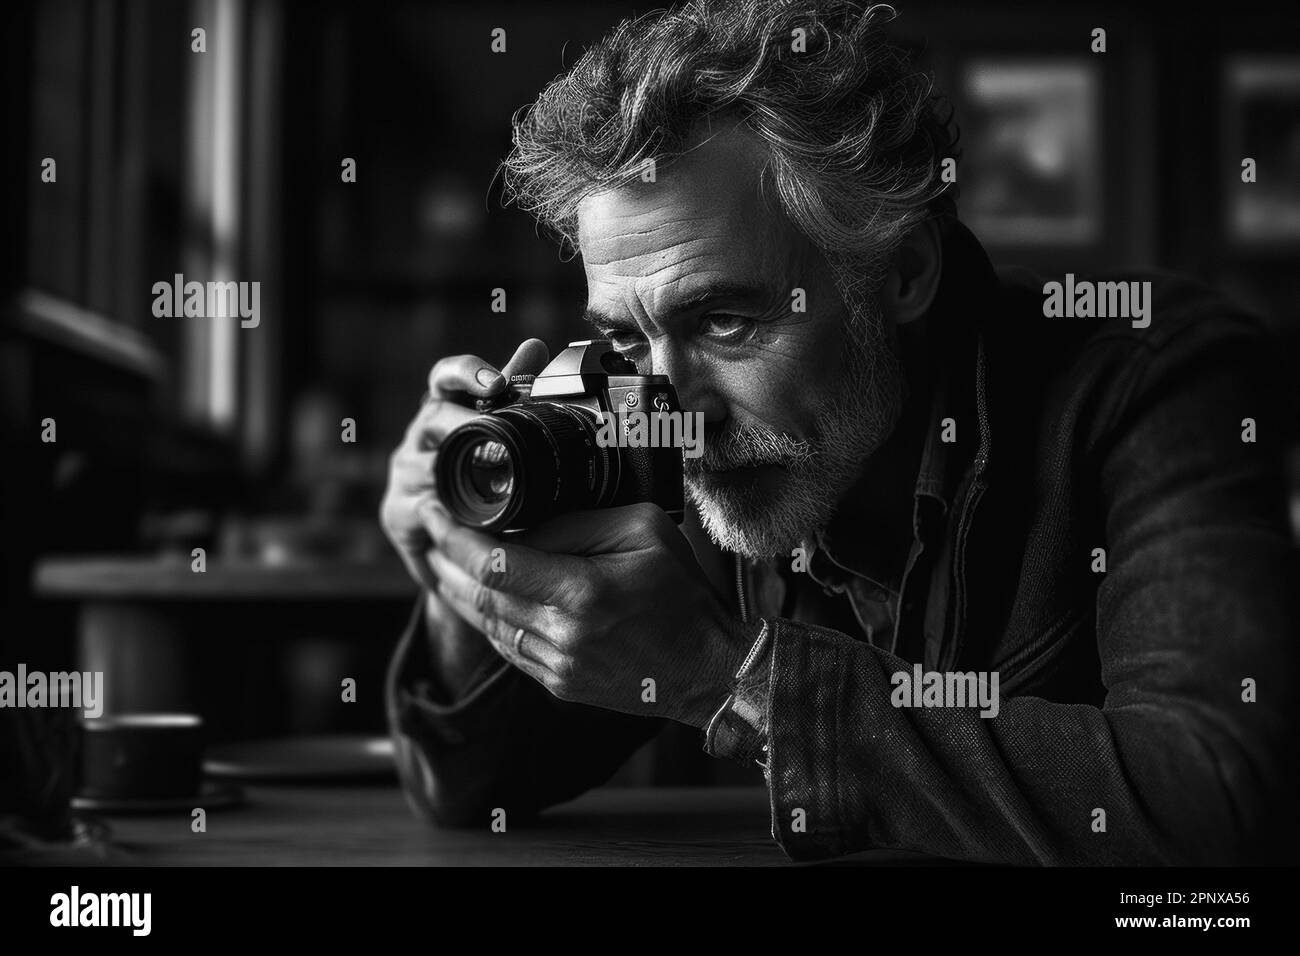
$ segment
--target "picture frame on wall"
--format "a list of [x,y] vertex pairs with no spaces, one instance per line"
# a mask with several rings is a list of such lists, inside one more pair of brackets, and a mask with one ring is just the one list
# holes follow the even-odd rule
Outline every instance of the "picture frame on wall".
[[[1224,128],[1225,167],[1232,172],[1224,202],[1224,228],[1229,243],[1246,246],[1300,245],[1300,56],[1281,56],[1266,54],[1238,54],[1224,62],[1223,124]],[[1244,161],[1253,160],[1253,182],[1243,181]]]
[[1100,241],[1103,227],[1101,82],[1093,63],[1066,57],[1029,61],[1012,58],[982,57],[969,60],[959,71],[959,94],[963,105],[961,178],[962,215],[978,235],[994,245],[1079,247]]

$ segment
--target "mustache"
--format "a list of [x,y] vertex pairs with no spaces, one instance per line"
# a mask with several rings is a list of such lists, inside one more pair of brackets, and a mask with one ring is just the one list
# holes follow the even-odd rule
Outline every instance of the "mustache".
[[706,429],[703,442],[703,452],[698,458],[684,460],[686,477],[693,477],[709,471],[724,471],[768,465],[774,465],[791,468],[807,465],[816,457],[813,445],[807,440],[799,439],[761,424],[745,423],[725,426],[721,429]]

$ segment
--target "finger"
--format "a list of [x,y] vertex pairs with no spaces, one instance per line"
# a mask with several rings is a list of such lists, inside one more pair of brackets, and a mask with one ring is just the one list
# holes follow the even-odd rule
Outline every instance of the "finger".
[[554,603],[572,581],[585,572],[579,560],[565,555],[548,554],[511,542],[504,542],[456,524],[440,504],[433,502],[420,509],[420,516],[437,549],[473,579],[490,588],[537,603]]
[[[554,673],[525,653],[516,654],[511,646],[495,642],[490,642],[497,653],[510,664],[544,687],[549,689],[558,679]],[[521,648],[527,648],[527,644],[521,644]],[[530,636],[526,634],[525,641]]]
[[436,582],[424,561],[423,556],[432,543],[426,530],[415,517],[414,509],[405,499],[391,502],[386,501],[381,509],[380,520],[385,532],[413,580],[421,587],[431,590],[436,586]]
[[[429,554],[430,566],[438,579],[438,594],[469,624],[488,638],[502,655],[513,662],[521,656],[546,670],[560,665],[564,655],[545,637],[549,624],[544,609],[537,605],[485,587],[438,551]],[[520,653],[515,653],[515,640],[521,627],[525,632],[519,643]]]
[[519,637],[519,628],[507,628],[498,629],[497,634],[504,636],[488,639],[499,656],[530,675],[540,683],[549,687],[558,677],[557,667],[562,667],[563,654],[552,645],[525,628]]
[[449,559],[440,550],[434,549],[428,553],[428,564],[438,580],[439,594],[464,611],[467,621],[493,640],[505,641],[512,638],[518,628],[523,627],[545,641],[550,622],[547,613],[542,605],[495,590],[483,584]]
[[549,362],[549,351],[544,342],[537,338],[533,338],[525,341],[519,345],[512,357],[501,370],[507,381],[512,375],[523,374],[539,374]]
[[428,378],[429,391],[434,396],[451,396],[457,393],[465,393],[478,397],[487,397],[495,394],[505,387],[507,380],[495,367],[477,356],[469,355],[458,355],[439,360],[430,371]]
[[435,398],[425,406],[408,427],[403,443],[404,448],[419,451],[428,451],[436,448],[453,429],[478,416],[478,412],[455,403]]
[[410,451],[402,454],[393,463],[391,482],[396,491],[409,495],[416,495],[430,491],[434,488],[434,475],[433,466],[437,455],[433,452],[424,452]]
[[436,578],[427,563],[426,554],[433,542],[418,516],[419,505],[426,499],[432,499],[432,492],[414,499],[398,496],[391,504],[386,502],[381,514],[381,520],[396,550],[411,576],[419,585],[431,591],[436,588]]

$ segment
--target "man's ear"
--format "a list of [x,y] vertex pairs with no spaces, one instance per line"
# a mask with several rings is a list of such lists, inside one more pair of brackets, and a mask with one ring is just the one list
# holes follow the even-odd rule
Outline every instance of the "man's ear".
[[933,220],[927,220],[910,229],[896,250],[887,276],[880,294],[880,304],[887,318],[896,326],[908,324],[924,316],[930,307],[937,292],[943,264],[941,236],[937,223]]

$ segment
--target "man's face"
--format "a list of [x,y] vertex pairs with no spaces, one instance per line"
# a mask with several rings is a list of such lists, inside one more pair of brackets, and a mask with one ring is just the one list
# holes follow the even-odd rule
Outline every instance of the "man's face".
[[[686,461],[687,493],[717,544],[750,557],[785,555],[820,529],[861,470],[863,462],[893,430],[901,405],[903,383],[876,309],[869,302],[861,315],[848,315],[823,256],[782,217],[767,211],[757,195],[762,147],[744,132],[733,130],[719,134],[657,175],[657,182],[637,182],[587,198],[578,209],[579,244],[588,282],[588,318],[645,374],[665,374],[673,381],[685,410],[705,414],[704,454]],[[804,311],[796,311],[797,290],[803,290]]]

